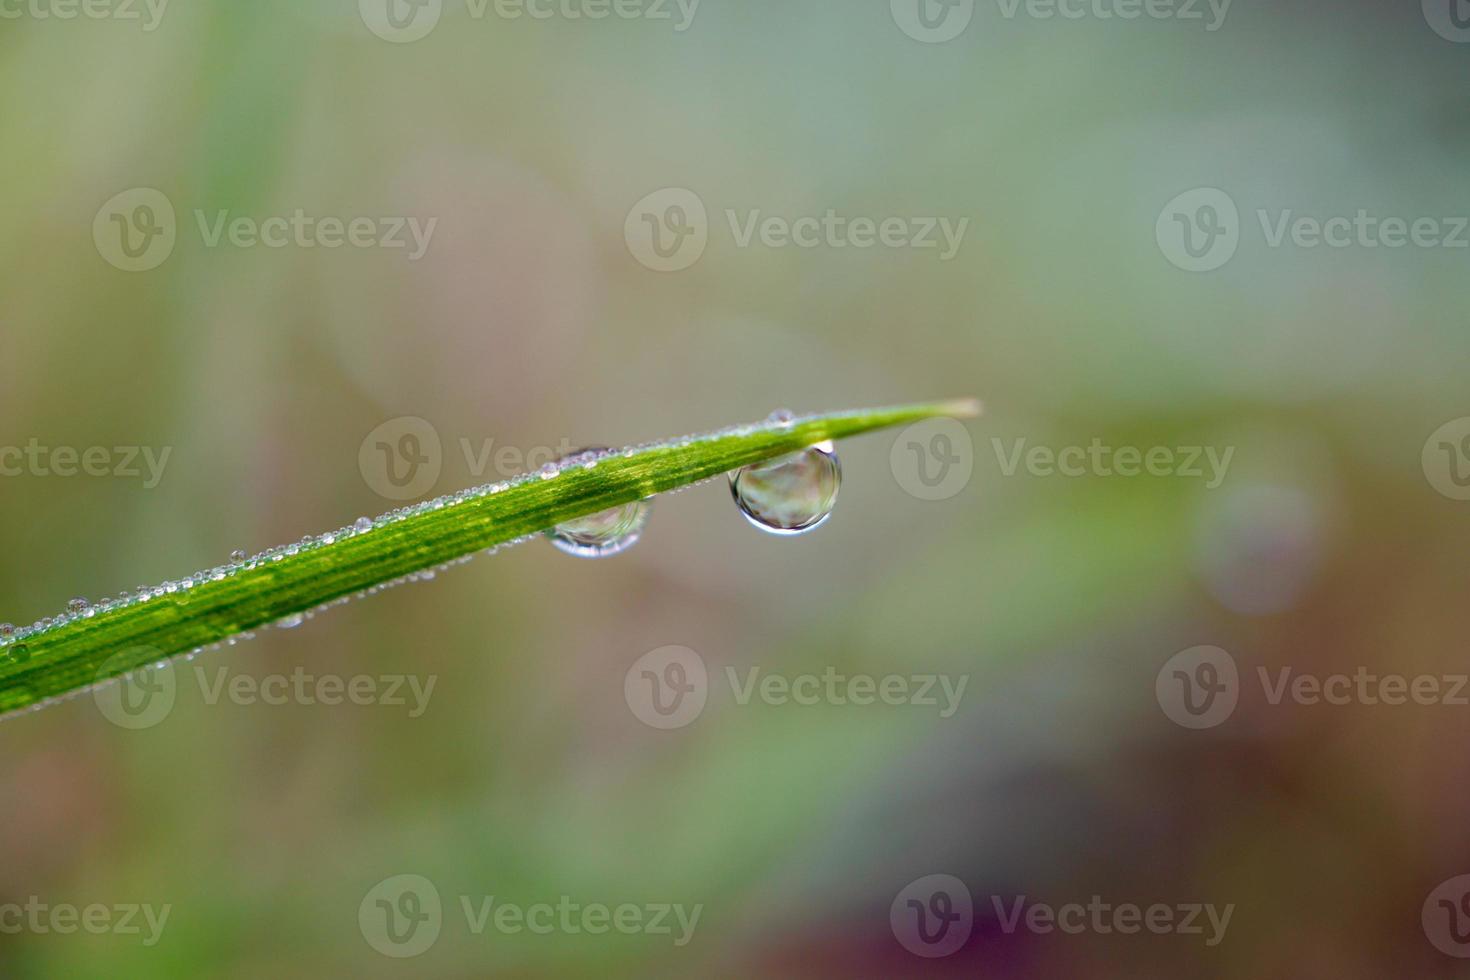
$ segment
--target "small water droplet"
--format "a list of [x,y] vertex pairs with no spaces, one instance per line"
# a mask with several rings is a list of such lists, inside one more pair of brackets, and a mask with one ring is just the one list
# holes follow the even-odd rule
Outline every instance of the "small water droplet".
[[773,411],[767,420],[767,422],[785,427],[789,427],[795,420],[795,415],[791,410],[782,408]]
[[778,535],[794,535],[811,531],[825,523],[834,509],[841,483],[841,465],[831,443],[827,442],[777,459],[743,468],[730,476],[732,494],[743,515],[757,528]]
[[361,517],[354,522],[353,529],[359,533],[364,533],[373,529],[373,522],[368,517]]
[[291,629],[300,626],[306,617],[301,613],[296,613],[285,616],[276,621],[274,625],[280,629]]
[[90,602],[85,598],[79,596],[68,601],[67,606],[67,611],[73,613],[79,613],[84,611],[90,606]]
[[0,638],[5,638],[7,639],[13,636],[15,632],[15,628],[13,624],[9,623],[0,624]]

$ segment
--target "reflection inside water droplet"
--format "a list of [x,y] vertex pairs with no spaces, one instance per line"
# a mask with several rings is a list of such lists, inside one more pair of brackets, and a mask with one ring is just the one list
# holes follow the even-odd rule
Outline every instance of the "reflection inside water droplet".
[[584,558],[601,558],[618,554],[628,549],[638,541],[648,516],[649,507],[646,501],[637,501],[556,526],[548,535],[553,544],[565,553]]
[[841,466],[832,444],[828,442],[767,462],[745,467],[730,476],[732,494],[743,515],[756,527],[773,534],[794,535],[811,531],[825,523],[834,509],[841,482]]

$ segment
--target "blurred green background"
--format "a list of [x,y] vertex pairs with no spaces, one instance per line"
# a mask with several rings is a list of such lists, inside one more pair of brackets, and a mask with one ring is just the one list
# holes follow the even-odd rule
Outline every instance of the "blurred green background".
[[[976,394],[988,404],[962,451],[974,475],[948,500],[919,499],[898,432],[841,445],[846,481],[832,522],[788,541],[752,531],[719,484],[657,500],[643,542],[608,562],[576,561],[537,541],[182,667],[174,709],[151,728],[121,729],[87,696],[0,724],[0,903],[170,905],[160,938],[0,926],[0,976],[17,977],[1464,976],[1420,910],[1438,884],[1470,870],[1464,752],[1470,706],[1270,703],[1257,674],[1463,674],[1467,520],[1452,420],[1469,416],[1466,249],[1272,243],[1259,213],[1441,220],[1469,214],[1466,45],[1437,5],[1237,1],[1218,25],[1181,16],[1072,17],[982,0],[956,37],[937,39],[969,11],[916,0],[850,2],[635,4],[596,20],[597,0],[520,7],[374,1],[105,3],[65,20],[66,0],[0,1],[0,446],[169,448],[163,478],[64,476],[27,464],[0,479],[0,619],[29,624],[76,596],[108,596],[398,507],[360,453],[369,434],[406,416],[426,420],[442,442],[430,496],[500,477],[493,453],[632,443],[798,411]],[[1007,933],[991,899],[1086,903],[1233,904],[1227,936]],[[473,931],[460,903],[700,904],[694,936]],[[918,704],[739,704],[725,677],[761,673],[967,678],[952,716]],[[428,250],[210,244],[198,221],[295,215],[435,220]],[[209,675],[436,678],[428,708],[207,698],[193,667]],[[1211,447],[1234,454],[1219,487],[1186,475],[1057,475],[1007,462],[1016,447],[1089,446]],[[813,248],[740,241],[750,218],[820,216],[969,221],[958,252],[823,239]],[[708,705],[687,727],[656,731],[630,711],[624,677],[640,657],[674,644],[708,664]],[[973,895],[973,933],[960,950],[930,959],[906,950],[889,908],[910,883],[936,873],[962,880]],[[1195,731],[1170,721],[1160,669],[1200,644],[1224,648],[1239,666],[1238,705],[1227,720]],[[381,882],[408,873],[429,880],[444,903],[438,940],[412,959],[382,954],[359,919]],[[1211,271],[1187,272],[1167,230],[1210,215],[1170,201],[1197,188],[1218,188],[1239,211],[1222,229],[1236,252]],[[129,272],[108,232],[153,228],[122,193],[150,187],[173,208],[172,234]],[[683,269],[655,272],[639,230],[683,217],[706,248]]]

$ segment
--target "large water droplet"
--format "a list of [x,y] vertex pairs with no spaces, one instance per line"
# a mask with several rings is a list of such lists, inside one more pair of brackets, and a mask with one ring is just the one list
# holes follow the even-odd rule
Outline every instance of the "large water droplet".
[[584,558],[602,558],[618,554],[633,546],[639,539],[648,517],[649,507],[647,501],[635,501],[603,512],[558,525],[547,535],[555,546],[565,553]]
[[825,523],[834,509],[841,483],[841,465],[831,443],[827,442],[774,460],[742,468],[730,477],[732,494],[743,515],[757,528],[777,535],[794,535],[811,531]]
[[[600,558],[612,556],[627,550],[639,540],[649,514],[648,501],[637,501],[558,525],[546,535],[559,550],[577,557]],[[547,466],[557,474],[577,466],[589,469],[612,451],[604,447],[578,449]]]
[[67,606],[68,611],[74,613],[79,613],[84,611],[90,607],[90,601],[82,597],[77,597],[68,601]]

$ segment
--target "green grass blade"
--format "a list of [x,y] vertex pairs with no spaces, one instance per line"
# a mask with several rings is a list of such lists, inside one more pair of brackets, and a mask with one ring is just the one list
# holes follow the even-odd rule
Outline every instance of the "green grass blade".
[[599,459],[593,467],[573,466],[553,476],[537,473],[413,506],[295,545],[273,549],[246,561],[216,568],[121,599],[106,602],[0,638],[0,714],[35,707],[85,690],[98,683],[178,655],[210,648],[238,635],[523,538],[565,522],[702,481],[818,443],[942,416],[969,417],[979,413],[977,402],[958,401],[800,417],[788,423],[768,422],[631,449]]

